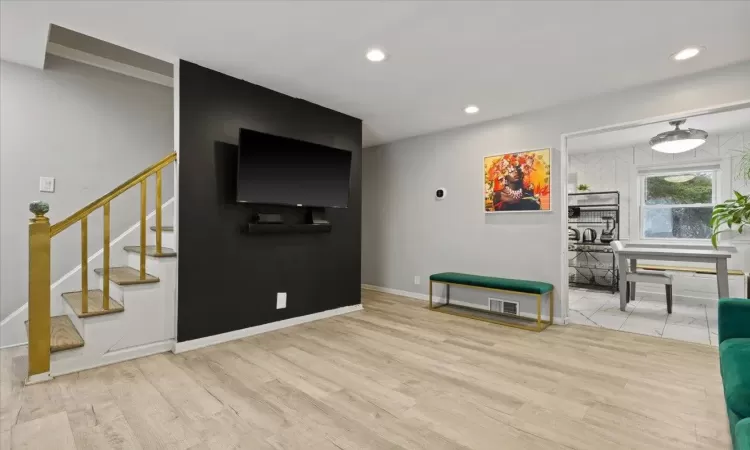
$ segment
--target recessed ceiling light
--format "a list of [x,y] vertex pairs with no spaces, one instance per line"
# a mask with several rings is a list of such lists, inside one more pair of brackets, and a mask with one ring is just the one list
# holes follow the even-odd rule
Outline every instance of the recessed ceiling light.
[[689,59],[694,57],[698,55],[701,51],[701,47],[688,47],[672,55],[672,59],[676,61],[681,61]]
[[464,112],[468,114],[475,114],[479,112],[479,108],[475,105],[469,105],[464,108]]
[[386,55],[384,51],[380,49],[376,48],[375,48],[368,50],[368,51],[366,55],[367,59],[372,62],[380,62],[386,59]]

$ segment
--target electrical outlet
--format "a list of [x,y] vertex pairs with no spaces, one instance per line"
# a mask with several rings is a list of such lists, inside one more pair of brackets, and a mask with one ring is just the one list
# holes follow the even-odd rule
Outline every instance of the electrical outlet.
[[39,191],[42,192],[53,193],[55,189],[55,179],[52,177],[40,177],[39,186]]
[[278,294],[277,292],[277,309],[282,309],[286,308],[287,304],[287,293],[283,292],[279,292]]
[[414,278],[414,284],[416,285],[420,285],[421,280],[419,275],[415,275]]

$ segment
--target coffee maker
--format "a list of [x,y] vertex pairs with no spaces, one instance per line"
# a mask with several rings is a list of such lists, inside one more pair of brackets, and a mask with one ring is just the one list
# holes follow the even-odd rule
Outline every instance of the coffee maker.
[[600,242],[607,244],[615,240],[616,239],[615,232],[616,226],[616,222],[614,218],[608,216],[601,219],[605,222],[605,226],[601,233],[600,238]]

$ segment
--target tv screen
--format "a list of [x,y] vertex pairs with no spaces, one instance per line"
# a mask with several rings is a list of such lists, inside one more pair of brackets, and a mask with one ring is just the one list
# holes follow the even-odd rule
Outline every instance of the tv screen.
[[244,203],[273,204],[314,207],[346,208],[349,196],[349,183],[351,159],[351,152],[325,146],[267,134],[241,128],[239,143],[237,188],[237,202]]

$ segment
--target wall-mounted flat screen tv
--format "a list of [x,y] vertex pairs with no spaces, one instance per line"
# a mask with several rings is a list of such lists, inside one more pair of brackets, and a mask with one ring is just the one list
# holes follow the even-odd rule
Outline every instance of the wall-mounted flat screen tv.
[[352,153],[348,151],[241,128],[239,142],[237,181],[237,203],[273,204],[312,207],[346,208],[348,203],[351,159]]

